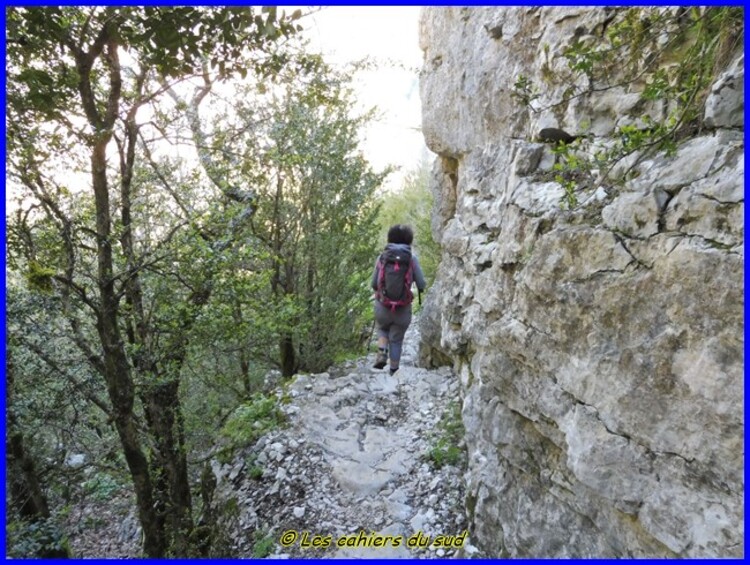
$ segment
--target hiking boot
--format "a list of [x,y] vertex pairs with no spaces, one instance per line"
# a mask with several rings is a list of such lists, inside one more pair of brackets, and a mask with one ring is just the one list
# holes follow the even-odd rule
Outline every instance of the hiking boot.
[[387,353],[384,351],[379,351],[377,355],[376,360],[374,366],[375,369],[381,369],[385,367],[388,361],[387,357]]
[[390,375],[393,376],[399,369],[399,367],[393,368],[394,367],[390,367]]

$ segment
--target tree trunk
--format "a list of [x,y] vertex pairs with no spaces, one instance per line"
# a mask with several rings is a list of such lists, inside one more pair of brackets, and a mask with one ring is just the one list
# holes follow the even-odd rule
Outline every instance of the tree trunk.
[[[249,398],[253,391],[252,383],[250,377],[250,359],[246,348],[240,345],[239,350],[240,378],[243,385],[244,392],[246,397]],[[241,305],[239,300],[235,299],[232,304],[233,308],[233,317],[237,328],[244,327]]]
[[285,377],[292,377],[296,372],[297,364],[295,350],[292,336],[287,335],[282,337],[280,343],[280,361],[282,376]]
[[163,557],[165,550],[163,523],[154,508],[153,491],[148,463],[140,445],[133,412],[134,398],[134,386],[129,363],[118,323],[119,303],[114,289],[111,238],[111,223],[108,182],[106,175],[106,148],[111,134],[100,138],[93,147],[91,163],[92,167],[92,181],[95,198],[97,238],[98,282],[101,306],[98,314],[97,329],[102,345],[106,384],[113,409],[114,421],[134,484],[140,520],[144,534],[144,551],[148,557]]
[[[186,354],[183,335],[179,336],[175,353],[170,360],[170,372],[174,377],[160,375],[150,348],[150,337],[151,329],[146,317],[143,302],[143,293],[137,267],[138,263],[134,249],[131,207],[132,183],[138,127],[135,120],[137,105],[129,111],[125,122],[126,134],[124,141],[120,144],[120,181],[122,232],[120,241],[128,268],[132,273],[125,286],[125,295],[132,317],[130,341],[135,345],[138,353],[134,361],[134,367],[138,374],[144,376],[146,384],[140,394],[145,411],[149,432],[156,447],[150,462],[151,475],[154,479],[154,497],[161,527],[164,528],[165,552],[172,556],[185,557],[189,555],[189,537],[193,527],[191,502],[184,436],[184,431],[179,394],[179,373]],[[137,89],[140,93],[145,75],[140,75]]]
[[154,376],[156,383],[147,386],[143,395],[150,434],[154,440],[155,448],[152,458],[152,467],[154,475],[160,477],[155,486],[155,497],[164,521],[168,555],[184,557],[189,555],[189,541],[193,526],[190,486],[187,466],[183,420],[180,407],[179,394],[179,381],[175,379],[168,380]]
[[[163,557],[168,549],[164,515],[158,512],[148,461],[141,446],[134,413],[135,387],[132,376],[132,371],[119,325],[119,300],[113,276],[113,236],[111,229],[110,189],[107,177],[106,149],[113,136],[113,127],[118,118],[122,87],[121,72],[118,55],[117,32],[118,19],[114,11],[88,52],[72,46],[79,78],[78,88],[87,120],[95,132],[91,142],[91,169],[96,215],[97,253],[97,281],[99,296],[96,326],[102,348],[103,372],[112,406],[114,421],[133,482],[140,520],[144,535],[144,553],[150,557]],[[100,56],[108,72],[109,84],[105,105],[98,103],[91,81],[94,64]],[[131,300],[138,289],[131,286],[129,292]],[[124,188],[128,187],[130,178],[123,178]],[[129,227],[130,218],[126,216],[124,220]],[[126,176],[133,170],[123,170]],[[134,115],[129,115],[131,126]]]
[[244,348],[241,348],[240,353],[240,367],[241,377],[243,384],[244,391],[247,398],[250,398],[253,392],[253,388],[252,383],[250,377],[250,363],[246,352]]

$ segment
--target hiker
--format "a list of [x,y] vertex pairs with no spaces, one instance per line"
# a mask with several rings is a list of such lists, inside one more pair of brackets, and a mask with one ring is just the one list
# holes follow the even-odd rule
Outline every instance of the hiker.
[[390,353],[390,374],[393,375],[399,368],[402,345],[405,333],[411,321],[412,315],[411,305],[412,299],[411,284],[415,281],[420,294],[426,287],[424,276],[417,257],[410,251],[413,238],[413,231],[409,226],[399,224],[391,227],[388,232],[388,243],[383,252],[376,261],[372,281],[372,287],[375,291],[375,302],[374,309],[378,332],[378,352],[374,368],[382,370],[388,362]]

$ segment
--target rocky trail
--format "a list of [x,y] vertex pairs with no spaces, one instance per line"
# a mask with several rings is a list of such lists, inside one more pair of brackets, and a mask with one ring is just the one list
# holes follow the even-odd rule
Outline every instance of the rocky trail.
[[[333,367],[326,373],[296,376],[288,386],[276,388],[288,424],[265,435],[251,446],[235,451],[230,462],[211,461],[217,485],[212,506],[222,508],[220,523],[223,536],[218,551],[236,557],[269,557],[432,558],[480,555],[472,545],[464,508],[463,449],[458,460],[438,466],[429,455],[445,432],[444,423],[459,416],[459,382],[449,367],[429,371],[415,367],[419,338],[419,324],[417,315],[405,338],[400,371],[391,377],[386,370],[373,370],[374,354]],[[103,502],[89,501],[77,506],[68,519],[72,550],[77,557],[139,557],[141,535],[132,495],[124,492]]]
[[[361,557],[365,558],[444,557],[477,553],[470,542],[464,508],[463,472],[458,466],[446,464],[438,468],[427,456],[440,432],[440,421],[458,398],[458,381],[448,367],[432,371],[415,367],[419,325],[415,322],[407,333],[400,371],[391,377],[386,370],[371,369],[373,354],[317,375],[298,375],[288,389],[291,402],[283,406],[290,425],[267,435],[228,464],[213,464],[219,483],[217,498],[237,501],[237,511],[228,535],[240,556],[251,557],[258,540],[251,534],[259,530],[275,543],[270,557]],[[462,548],[440,546],[459,544]]]

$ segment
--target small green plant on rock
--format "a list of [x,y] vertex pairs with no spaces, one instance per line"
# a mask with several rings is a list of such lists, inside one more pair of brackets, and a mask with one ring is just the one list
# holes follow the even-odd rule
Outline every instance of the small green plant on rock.
[[437,427],[439,431],[433,439],[433,444],[426,457],[434,464],[436,468],[440,468],[446,465],[458,465],[464,458],[465,449],[462,447],[465,431],[461,416],[461,403],[458,401],[452,401],[446,409]]
[[[531,81],[524,75],[520,75],[514,84],[514,91],[511,92],[511,96],[519,101],[525,106],[529,106],[533,101],[539,98],[540,94]],[[551,72],[552,71],[548,71],[550,74],[547,76],[551,76]],[[548,69],[548,65],[544,68]]]
[[264,470],[262,466],[257,463],[257,457],[254,453],[245,458],[245,466],[247,469],[247,475],[250,479],[255,480],[259,480],[263,477]]
[[274,537],[270,534],[257,530],[254,535],[254,541],[252,553],[252,558],[266,558],[272,554],[276,544]]
[[260,437],[266,433],[283,425],[285,418],[278,406],[278,400],[273,396],[266,396],[260,393],[256,393],[246,402],[239,406],[229,418],[221,430],[221,435],[230,440],[233,447],[252,444]]
[[[567,63],[567,69],[551,76],[550,65],[546,62],[542,70],[542,78],[545,82],[568,85],[561,98],[542,105],[540,91],[527,76],[520,75],[514,86],[512,97],[534,113],[563,109],[576,98],[594,95],[612,89],[639,93],[640,99],[633,109],[628,123],[619,125],[611,134],[614,144],[585,158],[586,164],[559,157],[556,180],[565,188],[563,203],[573,209],[578,203],[575,193],[588,183],[577,178],[579,172],[599,171],[599,182],[607,181],[616,164],[635,153],[636,159],[618,179],[624,180],[641,160],[660,152],[670,156],[676,152],[678,142],[700,131],[702,114],[711,84],[741,47],[744,35],[744,13],[742,7],[674,7],[668,8],[632,7],[616,9],[612,18],[570,42],[561,55]],[[565,156],[571,156],[566,147],[562,147]]]
[[571,210],[577,206],[578,200],[575,193],[576,187],[576,183],[572,180],[566,180],[560,175],[555,175],[555,181],[557,182],[563,187],[565,194],[561,201],[561,206],[566,205],[568,210]]
[[561,205],[567,205],[567,209],[572,209],[578,205],[578,199],[576,193],[580,186],[590,184],[592,176],[592,166],[591,162],[580,156],[576,149],[575,145],[571,145],[563,143],[559,143],[552,149],[556,157],[556,161],[552,168],[555,173],[554,180],[560,184],[564,189],[565,193],[561,201]]

